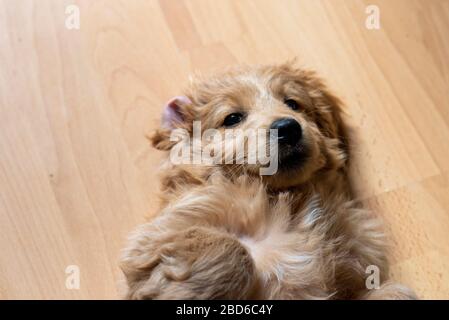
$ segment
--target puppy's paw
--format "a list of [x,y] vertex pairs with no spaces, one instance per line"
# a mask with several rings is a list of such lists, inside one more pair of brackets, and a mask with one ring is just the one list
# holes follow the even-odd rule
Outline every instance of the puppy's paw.
[[225,233],[201,227],[192,227],[183,232],[167,235],[162,238],[154,238],[150,235],[144,233],[134,241],[134,248],[128,249],[122,262],[122,268],[127,279],[128,289],[127,298],[134,299],[242,299],[248,297],[252,290],[255,279],[255,273],[253,261],[246,249],[242,246],[238,240]]

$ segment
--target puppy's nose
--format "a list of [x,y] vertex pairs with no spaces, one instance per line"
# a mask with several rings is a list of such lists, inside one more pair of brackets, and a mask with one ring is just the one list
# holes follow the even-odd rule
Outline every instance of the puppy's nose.
[[299,123],[295,119],[291,118],[282,118],[273,122],[270,129],[278,129],[278,140],[280,144],[292,146],[296,145],[302,136],[302,129]]

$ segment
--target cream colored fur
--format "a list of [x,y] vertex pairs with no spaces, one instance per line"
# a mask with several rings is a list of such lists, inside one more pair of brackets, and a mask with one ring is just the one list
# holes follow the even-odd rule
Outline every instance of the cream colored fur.
[[[155,218],[140,227],[131,235],[129,244],[123,252],[121,266],[126,278],[126,298],[137,299],[402,299],[416,298],[413,292],[403,286],[387,282],[388,270],[386,255],[386,241],[380,221],[354,201],[347,175],[350,147],[348,133],[343,120],[340,101],[330,93],[314,73],[286,65],[277,66],[243,67],[210,78],[193,80],[186,97],[192,102],[179,107],[183,119],[175,126],[191,131],[191,121],[201,120],[204,128],[220,128],[223,117],[234,109],[244,110],[247,117],[241,128],[267,128],[271,122],[279,117],[293,117],[301,124],[308,153],[307,161],[298,168],[267,177],[257,175],[257,167],[246,165],[226,165],[205,167],[190,165],[173,165],[167,159],[162,170],[162,208]],[[172,128],[163,127],[151,137],[155,147],[168,152],[173,145],[169,138]],[[380,269],[382,285],[377,291],[366,289],[366,267],[374,265]],[[295,111],[286,108],[282,100],[286,96],[296,99],[301,105],[301,110]]]

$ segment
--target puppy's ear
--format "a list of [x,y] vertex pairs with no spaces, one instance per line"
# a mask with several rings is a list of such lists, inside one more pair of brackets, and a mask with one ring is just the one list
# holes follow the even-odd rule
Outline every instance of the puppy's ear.
[[297,82],[306,87],[316,109],[313,115],[316,124],[323,135],[335,142],[340,152],[339,158],[344,158],[343,164],[347,164],[348,156],[350,152],[349,130],[345,121],[345,114],[343,108],[343,104],[341,100],[333,94],[329,90],[321,78],[317,76],[316,71],[294,68],[288,65],[283,65],[287,73],[293,74],[293,76]]
[[344,158],[343,164],[346,164],[350,153],[350,137],[349,128],[346,123],[345,118],[345,114],[342,107],[343,103],[340,99],[331,93],[323,85],[320,89],[321,93],[321,97],[315,100],[318,110],[315,115],[315,120],[321,132],[327,137],[338,141],[338,148],[344,153],[340,155]]
[[165,105],[163,110],[161,122],[161,127],[158,129],[149,137],[154,148],[161,150],[170,150],[173,145],[176,144],[176,141],[170,141],[170,137],[173,130],[178,128],[187,129],[187,131],[192,124],[193,118],[193,109],[191,100],[186,96],[176,96],[168,101]]
[[342,106],[343,104],[340,99],[335,96],[331,93],[323,86],[321,89],[321,95],[323,96],[316,100],[317,106],[319,111],[317,115],[318,116],[317,123],[324,135],[329,137],[338,139],[346,137],[345,128],[343,117],[343,111]]

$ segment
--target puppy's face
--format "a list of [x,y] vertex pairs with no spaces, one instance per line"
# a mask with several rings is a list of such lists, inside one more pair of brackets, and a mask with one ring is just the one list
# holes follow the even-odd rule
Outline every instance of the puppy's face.
[[[226,130],[233,129],[235,144],[228,144],[211,139],[204,145],[219,144],[224,148],[244,144],[244,159],[251,158],[247,132],[267,132],[266,143],[257,147],[259,153],[261,146],[269,154],[272,144],[276,142],[278,164],[276,172],[262,177],[272,188],[286,188],[306,182],[323,170],[335,170],[344,166],[347,155],[347,142],[341,118],[339,100],[331,95],[313,72],[296,69],[286,65],[254,68],[239,69],[211,78],[193,81],[187,95],[172,99],[165,108],[162,127],[153,137],[153,143],[158,149],[170,150],[175,143],[169,139],[173,129],[182,128],[193,134],[193,121],[199,121],[203,133],[210,129],[216,129],[224,138]],[[234,161],[223,161],[219,165],[225,173],[234,175],[243,173],[253,175],[259,174],[262,165],[258,162]],[[269,129],[277,129],[277,138],[269,135]]]

